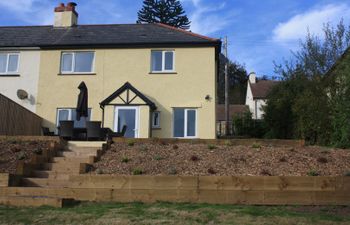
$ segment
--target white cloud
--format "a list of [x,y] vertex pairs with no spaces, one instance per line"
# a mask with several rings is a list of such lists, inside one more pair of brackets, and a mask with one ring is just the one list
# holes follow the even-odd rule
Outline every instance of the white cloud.
[[225,2],[218,5],[216,1],[214,6],[203,2],[203,0],[181,0],[184,2],[191,2],[194,8],[193,12],[189,16],[191,23],[191,31],[205,35],[209,35],[218,31],[222,30],[230,24],[232,16],[237,13],[232,11],[228,11],[224,12],[225,6]]
[[345,22],[350,20],[350,6],[345,4],[335,5],[332,4],[321,7],[312,9],[312,10],[296,15],[291,18],[286,22],[278,24],[273,31],[273,40],[279,42],[285,42],[296,41],[304,38],[307,32],[308,28],[312,34],[321,35],[323,28],[323,24],[329,22],[337,24],[343,17]]
[[12,11],[30,11],[30,10],[32,7],[35,0],[4,0],[0,2],[0,6],[8,9]]

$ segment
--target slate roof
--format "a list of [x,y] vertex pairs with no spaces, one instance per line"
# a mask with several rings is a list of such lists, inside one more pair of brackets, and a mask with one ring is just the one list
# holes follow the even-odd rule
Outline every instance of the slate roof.
[[270,92],[274,85],[275,85],[280,81],[264,80],[259,80],[255,83],[250,83],[251,88],[253,97],[253,99],[266,99],[269,92]]
[[65,28],[61,28],[50,26],[28,26],[6,27],[0,27],[0,47],[36,47],[47,48],[70,47],[86,47],[97,46],[124,47],[150,45],[152,46],[163,45],[173,46],[182,45],[192,45],[215,46],[219,48],[221,44],[220,39],[214,39],[200,35],[187,31],[162,24],[112,24],[110,25],[81,25]]
[[[249,109],[247,105],[238,105],[230,104],[229,107],[229,117],[231,120],[233,116],[237,115],[241,115],[245,112],[249,111]],[[216,107],[216,116],[217,116],[216,120],[219,121],[224,121],[226,120],[225,113],[225,105],[223,104],[217,104]]]

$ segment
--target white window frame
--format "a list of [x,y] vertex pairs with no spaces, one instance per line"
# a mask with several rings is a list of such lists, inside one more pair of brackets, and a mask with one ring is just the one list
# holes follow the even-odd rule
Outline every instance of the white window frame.
[[[154,111],[152,114],[152,128],[160,128],[160,111]],[[158,124],[154,124],[154,120],[155,114],[158,114],[158,119],[157,120]]]
[[[10,75],[8,74],[18,75],[19,73],[20,56],[20,53],[18,52],[0,52],[0,54],[2,54],[6,55],[7,59],[6,67],[5,72],[0,72],[0,75]],[[18,59],[16,71],[8,71],[9,63],[10,54],[11,55],[17,55],[18,57]]]
[[[94,51],[65,51],[61,53],[60,68],[60,74],[93,74],[95,70],[95,58],[96,52]],[[91,67],[92,71],[90,72],[76,72],[74,71],[75,67],[75,57],[76,53],[93,53],[92,68]],[[72,66],[71,71],[62,71],[63,55],[72,55]]]
[[[174,73],[175,71],[175,51],[173,50],[158,50],[154,49],[156,50],[151,50],[151,73]],[[152,62],[153,58],[152,60],[152,53],[154,52],[162,52],[162,70],[158,71],[157,70],[153,70]],[[169,52],[173,53],[173,66],[172,70],[166,70],[165,67],[165,53],[166,53]]]
[[[57,130],[59,123],[59,112],[62,111],[66,111],[67,109],[68,113],[68,120],[71,121],[75,121],[73,117],[72,119],[73,110],[77,109],[73,107],[72,108],[66,107],[68,108],[57,108],[56,113],[56,133],[58,133],[58,128]],[[90,120],[91,122],[92,114],[92,108],[88,108],[88,111],[90,111]]]
[[[173,134],[173,138],[185,138],[183,139],[189,138],[189,139],[193,138],[197,138],[198,134],[198,117],[197,108],[180,108],[176,107],[178,108],[173,108],[173,125],[172,130]],[[174,116],[175,118],[174,109],[184,109],[184,137],[175,137],[174,129],[175,127],[175,121]],[[195,119],[196,117],[195,126],[195,135],[193,136],[188,136],[187,133],[187,116],[188,118],[187,112],[189,111],[195,111]]]

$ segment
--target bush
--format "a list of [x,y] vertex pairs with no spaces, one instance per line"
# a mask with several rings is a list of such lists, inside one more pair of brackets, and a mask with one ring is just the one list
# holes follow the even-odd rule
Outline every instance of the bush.
[[143,173],[142,169],[139,169],[137,168],[133,170],[132,174],[135,175],[142,175]]
[[157,155],[153,158],[158,161],[163,159],[164,158],[158,155]]
[[169,169],[169,170],[168,174],[171,175],[176,175],[177,173],[177,172],[176,168],[172,167]]
[[346,171],[348,172],[345,172],[344,176],[350,176],[350,171]]
[[316,160],[320,163],[327,163],[328,161],[328,159],[324,157],[320,157]]
[[261,148],[261,145],[257,143],[253,143],[251,147],[254,148]]
[[173,149],[175,150],[179,148],[178,145],[173,145]]
[[149,150],[148,149],[147,146],[140,146],[139,150],[144,152],[145,151]]
[[192,160],[190,161],[198,161],[199,159],[199,157],[195,155],[192,155],[190,159]]
[[130,145],[130,147],[135,145],[135,141],[134,140],[129,140],[127,143],[129,147]]
[[95,171],[96,174],[103,174],[103,170],[99,168],[98,167]]
[[218,148],[214,145],[210,144],[208,145],[208,149],[212,150]]
[[211,167],[209,168],[208,168],[207,172],[210,174],[216,174],[216,171]]
[[42,149],[40,148],[38,148],[34,150],[34,153],[38,155],[41,155],[42,153]]
[[319,172],[314,170],[310,170],[307,174],[309,176],[318,176],[321,174]]
[[131,160],[127,157],[123,157],[121,161],[123,163],[127,163]]
[[18,161],[19,160],[23,160],[26,159],[26,155],[25,152],[19,152],[17,156]]

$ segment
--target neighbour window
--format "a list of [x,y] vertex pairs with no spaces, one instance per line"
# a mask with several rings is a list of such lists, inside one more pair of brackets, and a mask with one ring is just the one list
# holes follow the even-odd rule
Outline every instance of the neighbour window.
[[152,128],[159,128],[160,126],[160,112],[156,111],[157,112],[153,112],[152,119]]
[[174,111],[174,137],[196,137],[196,121],[197,113],[196,109],[175,108]]
[[0,75],[13,74],[18,74],[19,60],[19,53],[0,53]]
[[165,51],[155,50],[151,52],[151,71],[154,72],[174,72],[174,51]]
[[87,73],[92,73],[94,69],[94,61],[95,53],[93,52],[63,52],[61,56],[61,72],[62,74]]
[[88,112],[88,116],[87,118],[83,117],[82,116],[79,122],[76,118],[76,109],[74,108],[60,108],[58,109],[57,110],[57,115],[56,124],[58,128],[59,126],[59,122],[62,121],[68,120],[70,121],[74,121],[74,127],[79,128],[87,127],[86,126],[86,121],[90,121],[91,115],[91,110],[89,107]]

